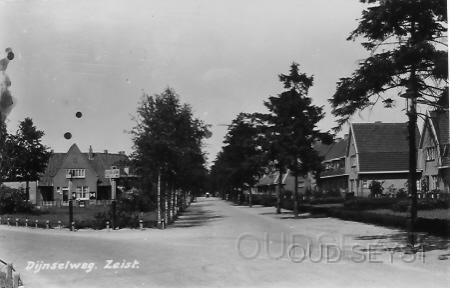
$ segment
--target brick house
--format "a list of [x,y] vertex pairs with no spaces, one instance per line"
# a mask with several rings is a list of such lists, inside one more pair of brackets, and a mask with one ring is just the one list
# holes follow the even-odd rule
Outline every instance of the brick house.
[[[355,196],[366,196],[370,195],[369,185],[373,179],[382,183],[384,189],[384,193],[394,192],[401,188],[406,189],[406,187],[409,172],[408,143],[408,128],[407,123],[388,123],[376,122],[374,123],[354,123],[350,124],[349,139],[347,143],[345,170],[348,175],[348,188],[350,193],[354,193]],[[420,134],[417,128],[417,147],[419,142]]]
[[320,148],[316,148],[321,156],[324,158],[322,162],[323,167],[323,171],[319,174],[318,185],[321,191],[325,193],[335,192],[344,195],[348,190],[348,175],[346,171],[346,151],[348,144],[348,135],[347,133],[343,139],[339,139],[330,145],[324,145],[322,144]]
[[422,171],[421,185],[420,187],[423,192],[438,190],[449,194],[450,172],[450,155],[449,151],[450,147],[449,133],[449,110],[448,110],[440,112],[436,111],[433,111],[428,114],[425,120],[419,145],[418,166]]
[[[37,203],[48,202],[58,205],[69,200],[70,194],[77,200],[107,200],[111,199],[111,187],[110,180],[105,178],[105,170],[115,166],[118,168],[122,168],[122,172],[127,173],[128,169],[125,164],[128,160],[127,156],[122,152],[117,154],[110,153],[106,150],[102,153],[93,153],[91,146],[88,153],[82,153],[75,143],[70,148],[67,153],[53,153],[50,159],[45,172],[40,178],[38,185]],[[69,173],[72,173],[72,181],[70,191],[69,190]]]

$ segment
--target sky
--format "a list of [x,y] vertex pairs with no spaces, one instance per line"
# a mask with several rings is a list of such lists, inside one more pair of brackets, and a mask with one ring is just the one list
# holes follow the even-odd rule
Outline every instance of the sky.
[[[301,71],[314,76],[314,84],[309,94],[315,105],[323,106],[327,116],[318,126],[326,132],[336,125],[327,99],[332,97],[339,78],[349,76],[357,67],[358,62],[369,55],[358,42],[346,41],[347,36],[356,27],[364,6],[359,0],[160,0],[0,0],[0,53],[7,47],[12,48],[16,56],[6,71],[12,81],[11,92],[16,100],[16,105],[7,119],[8,131],[13,132],[24,117],[31,117],[37,127],[45,132],[43,142],[56,152],[66,152],[74,142],[85,152],[91,144],[94,151],[108,150],[112,153],[133,151],[130,131],[135,124],[133,119],[143,93],[153,94],[160,93],[167,87],[173,88],[180,96],[181,101],[191,105],[196,117],[211,125],[212,137],[206,140],[204,149],[211,164],[220,148],[229,123],[241,112],[266,112],[263,101],[284,91],[277,75],[288,72],[291,62],[299,62]],[[353,122],[406,122],[404,103],[400,101],[394,109],[375,107],[352,117]],[[70,141],[64,138],[65,131],[73,135]],[[84,117],[74,117],[79,110]],[[347,133],[348,128],[344,128],[341,134]]]

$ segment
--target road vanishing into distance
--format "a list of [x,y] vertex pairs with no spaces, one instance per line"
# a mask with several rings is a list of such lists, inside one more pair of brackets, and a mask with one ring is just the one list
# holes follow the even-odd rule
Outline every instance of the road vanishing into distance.
[[166,230],[150,229],[141,230],[125,229],[114,231],[80,230],[76,232],[55,229],[49,230],[16,227],[0,226],[0,259],[13,263],[27,287],[193,287],[423,287],[428,284],[434,287],[446,287],[450,282],[449,263],[450,253],[447,240],[429,235],[421,235],[422,250],[412,255],[405,248],[407,236],[404,231],[360,223],[304,214],[297,220],[287,211],[275,215],[275,208],[258,206],[250,207],[238,206],[216,198],[198,198],[180,218]]

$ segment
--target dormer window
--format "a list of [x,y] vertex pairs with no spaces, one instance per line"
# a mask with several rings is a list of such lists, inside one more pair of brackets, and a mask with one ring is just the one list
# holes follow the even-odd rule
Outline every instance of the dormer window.
[[351,167],[356,167],[357,163],[356,162],[356,155],[352,155],[351,157],[350,155],[350,161]]
[[66,169],[66,178],[85,178],[85,169]]
[[436,148],[434,147],[427,147],[426,149],[425,147],[426,161],[431,161],[435,160],[436,156]]

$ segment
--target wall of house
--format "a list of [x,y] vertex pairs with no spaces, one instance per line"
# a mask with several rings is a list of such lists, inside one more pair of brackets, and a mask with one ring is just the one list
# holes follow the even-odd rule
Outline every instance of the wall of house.
[[340,195],[345,196],[345,193],[348,192],[348,176],[336,176],[338,177],[333,177],[321,178],[319,184],[320,189],[324,192],[327,193],[338,190],[342,194]]
[[[78,153],[70,153],[53,179],[54,201],[63,200],[62,187],[68,187],[69,181],[66,177],[66,169],[85,169],[85,178],[73,179],[72,181],[71,192],[75,192],[77,187],[88,186],[90,192],[97,192],[97,183],[98,177],[95,171],[91,167],[87,159],[82,154]],[[60,188],[60,192],[58,192],[58,187]]]
[[[422,171],[422,182],[429,184],[422,187],[428,187],[427,191],[438,189],[442,191],[448,191],[448,176],[446,180],[445,174],[439,171],[438,167],[441,165],[439,157],[439,151],[432,132],[431,131],[429,124],[426,124],[424,131],[423,140],[421,147],[418,152],[418,166]],[[434,147],[435,154],[433,160],[427,160],[427,148],[431,148],[429,147]],[[417,187],[420,189],[421,187]]]
[[376,181],[381,182],[384,189],[383,194],[388,193],[390,189],[394,189],[397,191],[402,188],[407,190],[408,173],[382,173],[378,174],[359,174],[359,189],[355,195],[362,197],[366,197],[370,195],[370,190],[369,188],[371,181],[375,180]]
[[[348,151],[345,164],[346,174],[348,174],[348,192],[352,192],[356,194],[357,196],[358,188],[358,180],[359,162],[358,155],[357,155],[355,146],[354,139],[350,133],[350,140],[348,148]],[[351,160],[353,155],[355,158],[355,165],[352,166]]]

